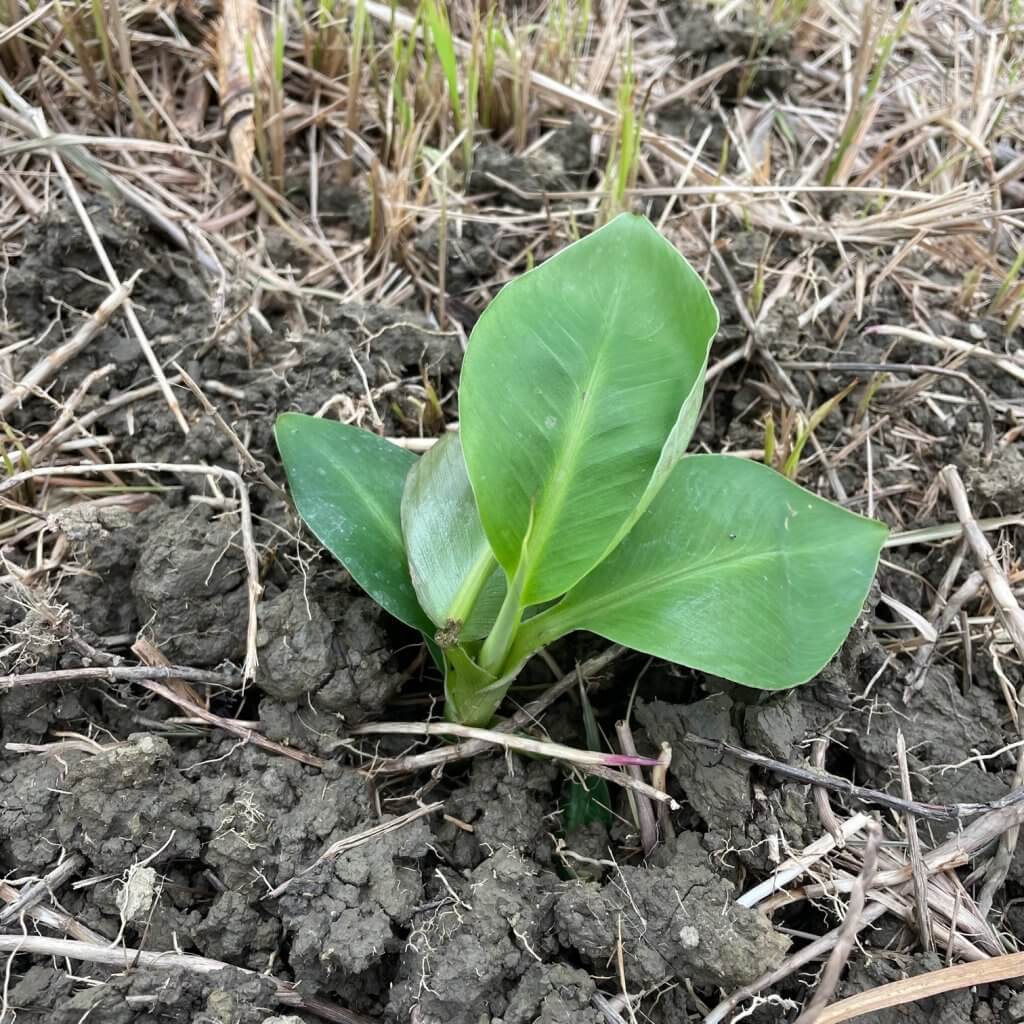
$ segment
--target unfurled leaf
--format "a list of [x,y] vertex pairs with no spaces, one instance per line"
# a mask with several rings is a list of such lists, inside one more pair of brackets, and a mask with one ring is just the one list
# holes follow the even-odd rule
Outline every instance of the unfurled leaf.
[[413,584],[422,607],[451,643],[476,640],[486,635],[497,617],[505,589],[505,577],[490,548],[481,523],[467,474],[458,435],[449,434],[441,439],[413,465],[406,480],[401,505],[401,521]]
[[696,418],[703,367],[718,318],[706,287],[680,254],[642,217],[623,215],[505,287],[483,314],[472,333],[461,378],[460,411],[462,442],[469,476],[485,530],[495,555],[510,577],[515,574],[533,505],[534,519],[523,593],[525,605],[557,598],[595,566],[623,534],[636,509],[651,499],[665,473],[655,474],[664,453],[669,464],[682,454]]
[[367,431],[337,422],[288,412],[277,419],[275,433],[295,505],[307,526],[374,601],[400,620],[432,636],[434,627],[419,605],[410,577],[401,529],[400,508],[405,479],[416,458],[408,452]]
[[809,680],[830,660],[845,638],[868,592],[887,531],[883,524],[859,517],[806,491],[765,466],[728,456],[698,456],[683,458],[645,514],[611,555],[552,608],[523,624],[512,661],[572,630],[585,629],[630,647],[751,686],[767,689],[786,688]]

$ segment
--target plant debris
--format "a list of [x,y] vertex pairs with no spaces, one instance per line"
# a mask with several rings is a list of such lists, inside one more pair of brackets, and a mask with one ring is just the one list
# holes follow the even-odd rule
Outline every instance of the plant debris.
[[[816,1019],[980,1024],[1024,1019],[1016,982],[1024,924],[1024,756],[1020,611],[1024,604],[1024,259],[1024,140],[1019,13],[1013,3],[626,3],[470,4],[312,4],[40,4],[8,0],[0,41],[0,1022],[342,1024],[583,1024],[796,1022],[819,990],[832,997]],[[444,735],[442,683],[417,633],[379,613],[295,519],[270,433],[276,415],[297,411],[361,427],[419,454],[459,428],[457,382],[469,330],[503,285],[626,209],[645,214],[706,280],[722,316],[692,450],[768,462],[821,496],[890,527],[877,579],[849,641],[813,681],[797,691],[757,696],[716,678],[573,635],[527,666],[487,737]],[[607,812],[569,831],[562,796],[591,770],[609,774]],[[628,735],[643,762],[629,769],[592,762]],[[580,686],[601,733],[597,751],[587,741]]]

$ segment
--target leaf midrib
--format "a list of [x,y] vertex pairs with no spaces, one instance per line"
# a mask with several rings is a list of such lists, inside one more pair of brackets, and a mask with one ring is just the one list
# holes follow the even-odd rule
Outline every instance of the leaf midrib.
[[647,577],[635,583],[619,587],[605,595],[586,599],[574,606],[568,603],[573,595],[570,591],[563,603],[551,609],[552,621],[562,616],[579,624],[583,614],[599,614],[632,598],[638,593],[660,592],[685,580],[713,573],[725,566],[744,566],[758,561],[783,555],[788,557],[819,554],[826,545],[820,544],[812,547],[788,548],[776,547],[766,550],[721,558],[698,566],[690,566],[661,573],[653,578]]
[[395,545],[404,552],[404,542],[400,527],[394,523],[377,500],[375,494],[372,490],[361,485],[359,480],[347,470],[343,463],[336,461],[334,453],[330,451],[330,462],[345,479],[351,489],[361,497],[364,505],[381,525],[384,532]]
[[[611,330],[605,329],[594,353],[593,363],[586,379],[582,400],[573,419],[573,429],[567,436],[552,467],[539,491],[544,503],[542,517],[535,524],[529,554],[532,562],[524,584],[524,594],[533,586],[536,568],[544,564],[544,554],[553,529],[568,495],[570,479],[564,469],[574,465],[586,434],[595,404],[596,384],[603,380],[607,350],[614,340]],[[616,322],[623,295],[623,282],[618,279],[609,312],[603,324],[610,325]]]

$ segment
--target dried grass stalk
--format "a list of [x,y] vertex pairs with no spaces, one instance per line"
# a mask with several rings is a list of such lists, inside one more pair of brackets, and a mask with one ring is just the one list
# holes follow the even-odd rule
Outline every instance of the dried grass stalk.
[[268,48],[258,7],[254,0],[224,0],[222,15],[216,27],[216,57],[222,121],[235,162],[244,180],[252,176],[256,142],[255,112],[258,99],[267,79],[269,64]]

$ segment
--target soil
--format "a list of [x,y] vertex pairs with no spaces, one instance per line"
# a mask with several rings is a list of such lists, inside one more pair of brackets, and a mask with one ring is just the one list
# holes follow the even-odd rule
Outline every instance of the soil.
[[[347,728],[387,716],[421,720],[437,708],[441,688],[414,635],[385,616],[299,527],[282,495],[257,481],[214,419],[176,385],[191,431],[184,437],[159,393],[102,416],[95,428],[113,462],[209,463],[243,471],[250,482],[260,574],[258,675],[247,690],[230,687],[246,650],[247,576],[236,506],[199,476],[153,473],[146,488],[117,498],[66,503],[49,521],[69,546],[55,585],[44,593],[10,579],[0,589],[0,674],[96,665],[91,649],[127,657],[138,636],[148,638],[171,662],[225,675],[210,691],[211,711],[255,724],[264,737],[324,760],[317,768],[202,724],[131,681],[46,682],[0,690],[0,876],[44,875],[66,854],[82,858],[75,885],[55,893],[55,905],[110,943],[204,955],[231,966],[216,972],[77,964],[74,977],[50,957],[13,959],[0,1023],[302,1024],[319,1018],[277,1005],[273,978],[386,1024],[603,1024],[602,995],[642,991],[645,1022],[683,1023],[782,962],[789,951],[838,924],[831,904],[804,904],[772,916],[735,904],[736,896],[824,832],[808,788],[687,742],[687,734],[729,743],[793,765],[806,764],[810,739],[829,736],[828,768],[857,784],[897,792],[896,747],[903,734],[917,799],[939,803],[997,800],[1015,786],[1012,757],[966,762],[1016,739],[993,660],[978,651],[969,680],[954,658],[938,662],[910,705],[879,626],[895,622],[879,591],[926,609],[950,554],[922,544],[889,551],[863,617],[838,655],[811,685],[783,694],[756,694],[703,675],[627,654],[590,691],[604,729],[630,711],[640,752],[672,746],[668,791],[680,803],[664,841],[644,859],[624,792],[612,791],[614,818],[565,835],[560,818],[568,773],[550,762],[496,754],[397,781],[358,771]],[[268,303],[259,318],[245,315],[251,295],[221,290],[139,214],[93,195],[87,207],[116,266],[143,269],[133,297],[158,359],[186,368],[272,480],[284,485],[270,430],[277,413],[337,407],[390,436],[440,432],[423,389],[446,396],[456,384],[463,349],[455,331],[439,331],[414,299],[400,306]],[[25,230],[23,248],[4,275],[4,309],[18,336],[43,339],[12,354],[15,378],[61,342],[54,305],[91,311],[106,295],[100,266],[73,210],[58,201]],[[960,466],[978,516],[1021,513],[1024,455],[1012,448],[983,465],[978,417],[969,401],[943,420],[926,402],[904,408],[909,426],[937,440],[873,468],[878,489],[906,482],[905,457],[926,478],[947,461]],[[479,147],[468,189],[486,203],[532,211],[550,208],[536,193],[578,189],[592,171],[590,126],[576,118],[538,156],[519,156],[498,140]],[[90,372],[112,365],[79,409],[82,414],[152,379],[135,341],[118,320],[65,368],[47,400],[34,396],[9,421],[24,436],[39,433]],[[841,302],[806,329],[785,300],[762,327],[762,342],[777,360],[881,360],[890,342],[852,329],[826,344],[850,310]],[[714,450],[758,448],[764,424],[750,411],[763,392],[760,376],[741,363],[714,382],[695,441]],[[522,249],[516,237],[481,221],[448,248],[447,282],[455,316],[469,327],[482,305],[477,286]],[[1024,995],[996,984],[865,1016],[866,1024],[981,1024],[1024,1020]],[[843,983],[842,995],[941,966],[894,926],[866,934]],[[729,59],[748,52],[750,37],[713,31],[711,15],[680,25],[678,58]],[[721,97],[783,89],[794,73],[784,37],[771,42],[751,79],[724,78]],[[796,246],[752,231],[721,246],[726,264],[745,293],[765,245]],[[1024,856],[1018,852],[995,903],[999,932],[1023,934]],[[859,323],[909,321],[908,297],[891,281],[880,286]],[[712,265],[723,354],[746,337],[741,315]],[[570,695],[544,719],[553,740],[584,745],[578,699]],[[814,980],[800,975],[746,1018],[756,1023],[791,1019],[784,1000],[801,1001]],[[885,499],[881,514],[896,529],[931,525],[949,514]],[[359,227],[369,205],[365,188],[322,196],[323,208]],[[827,400],[851,379],[839,373],[796,374],[810,409]],[[699,137],[706,116],[683,107],[658,114],[662,130]],[[125,889],[139,867],[154,869],[143,908],[126,916]],[[601,648],[593,637],[570,637],[551,652],[562,666]],[[868,470],[863,446],[836,473],[852,494]],[[438,261],[437,226],[415,237],[414,259]],[[984,382],[996,398],[1020,400],[1020,385],[994,373]],[[383,832],[379,827],[435,799],[444,808]],[[899,348],[906,361],[934,363],[935,350],[904,340]],[[997,324],[978,322],[978,344],[1000,353]],[[951,309],[934,314],[935,333],[956,333]],[[372,837],[323,860],[324,850],[371,830]],[[825,280],[839,256],[826,246],[816,258]],[[957,824],[932,822],[927,842],[937,843]],[[840,434],[837,414],[818,432],[823,445]],[[1024,684],[1019,665],[1000,665],[1012,689]],[[381,754],[405,751],[406,743],[381,739]],[[972,394],[951,378],[942,389],[968,399]],[[548,680],[537,668],[523,678],[532,687]]]
[[[1000,696],[986,679],[977,680],[968,705],[948,670],[937,676],[910,709],[900,709],[900,679],[883,673],[868,702],[861,696],[885,657],[863,624],[814,686],[762,700],[693,674],[658,668],[639,686],[634,714],[642,748],[672,745],[671,788],[684,801],[677,834],[642,865],[623,853],[623,826],[562,838],[599,860],[623,858],[612,871],[571,872],[556,854],[561,770],[549,763],[483,757],[442,780],[446,815],[420,819],[307,871],[327,846],[391,818],[365,778],[343,763],[343,728],[381,715],[408,679],[411,640],[305,541],[281,539],[288,512],[275,495],[254,489],[265,591],[259,607],[259,671],[252,692],[214,697],[214,709],[251,710],[269,737],[333,759],[326,772],[181,723],[161,700],[141,700],[131,686],[47,684],[10,690],[0,697],[4,743],[36,743],[59,731],[89,732],[103,744],[98,752],[4,754],[0,851],[6,871],[43,873],[64,849],[82,855],[91,884],[61,898],[64,909],[110,940],[121,930],[119,894],[132,866],[146,861],[160,880],[149,912],[123,928],[127,943],[194,951],[253,972],[273,971],[373,1019],[392,1021],[596,1024],[601,1018],[592,998],[621,945],[623,976],[630,989],[665,992],[648,1019],[677,1021],[686,1001],[673,986],[684,979],[698,991],[733,990],[780,963],[791,943],[764,914],[732,904],[738,883],[771,872],[771,839],[801,848],[821,832],[804,787],[762,776],[736,760],[687,746],[687,732],[799,763],[806,739],[828,728],[843,739],[847,773],[866,785],[889,786],[898,730],[906,737],[914,772],[989,744],[1002,728]],[[134,507],[77,505],[57,517],[74,555],[50,604],[62,610],[54,622],[10,592],[3,608],[10,638],[27,638],[5,671],[69,667],[85,662],[60,639],[70,629],[93,642],[143,633],[175,663],[213,669],[242,657],[247,591],[236,517],[192,500],[202,487],[183,477]],[[315,328],[269,339],[253,352],[234,340],[208,345],[214,315],[195,277],[171,271],[140,299],[150,324],[171,321],[188,308],[174,341],[199,381],[215,379],[245,392],[229,422],[276,479],[281,480],[266,425],[273,412],[292,407],[312,412],[336,395],[358,396],[362,385],[349,354],[359,349],[371,384],[424,373],[447,379],[457,370],[458,349],[405,312],[343,307]],[[74,1021],[87,1011],[105,1021],[267,1020],[274,986],[263,978],[158,971],[91,972],[109,983],[79,991],[61,971],[39,963],[20,975],[8,998],[22,1020]],[[92,266],[67,214],[60,211],[40,224],[7,299],[20,323],[42,325],[41,296]],[[203,458],[233,463],[224,435],[193,409],[196,428],[183,445],[163,404],[155,398],[136,414],[134,433],[118,430],[116,460]],[[929,778],[918,797],[943,802],[995,798],[1011,786],[1010,772],[970,767]],[[119,331],[109,329],[63,383],[70,392],[88,369],[115,360],[109,394],[138,384],[146,369]],[[123,251],[146,253],[147,266],[174,267],[136,220],[99,205],[94,212]],[[1018,491],[1019,461],[1011,457],[994,470],[968,469],[973,492],[1001,512]],[[718,444],[742,443],[741,390],[716,394]],[[943,1008],[943,1021],[980,1021],[968,993]],[[622,713],[623,691],[611,680],[599,695],[602,718]],[[884,962],[871,960],[847,985],[878,983]],[[15,421],[26,428],[42,412],[31,402]],[[61,250],[61,279],[40,274]],[[296,874],[299,880],[277,899],[266,893]],[[639,662],[628,658],[616,678],[629,679]],[[567,714],[560,739],[579,742]],[[73,301],[87,307],[96,297],[85,289]]]

